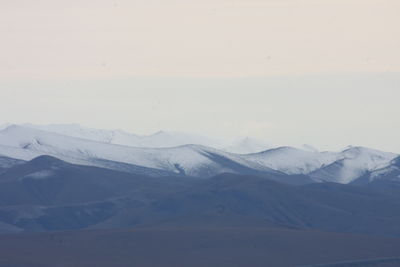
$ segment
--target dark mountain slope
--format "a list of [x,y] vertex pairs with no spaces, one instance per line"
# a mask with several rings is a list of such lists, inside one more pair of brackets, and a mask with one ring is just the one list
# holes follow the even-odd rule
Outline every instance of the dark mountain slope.
[[4,172],[5,170],[17,165],[24,163],[25,161],[17,159],[7,157],[3,156],[0,155],[0,173]]
[[127,206],[132,207],[143,206],[148,202],[185,188],[195,181],[182,177],[149,177],[88,166],[73,165],[49,156],[42,156],[28,162],[12,167],[0,175],[0,222],[30,231],[36,231],[76,229],[84,228],[102,221],[116,214]]
[[329,184],[298,186],[289,186],[258,177],[224,174],[201,182],[191,188],[160,199],[140,209],[129,209],[110,218],[98,227],[112,227],[118,225],[165,224],[183,225],[202,222],[206,224],[213,221],[238,222],[248,221],[254,224],[279,225],[288,227],[320,229],[329,231],[362,233],[392,236],[400,236],[400,202],[397,198],[389,196],[370,190],[364,192],[362,188],[337,184]]
[[279,183],[265,177],[245,175],[223,174],[210,179],[196,179],[185,177],[149,177],[93,167],[73,165],[48,156],[43,156],[9,169],[0,176],[0,222],[30,231],[59,230],[89,228],[114,228],[144,225],[211,226],[274,226],[342,232],[361,233],[390,236],[400,236],[400,198],[398,194],[391,193],[368,186],[345,185],[332,183],[312,184],[295,186]]
[[158,194],[160,190],[164,191],[184,183],[189,183],[188,179],[176,177],[167,177],[153,178],[141,175],[137,175],[100,168],[88,166],[74,165],[49,156],[41,156],[23,164],[19,165],[9,169],[0,176],[0,204],[5,205],[62,205],[100,201],[134,192],[146,194],[146,190],[151,190]]

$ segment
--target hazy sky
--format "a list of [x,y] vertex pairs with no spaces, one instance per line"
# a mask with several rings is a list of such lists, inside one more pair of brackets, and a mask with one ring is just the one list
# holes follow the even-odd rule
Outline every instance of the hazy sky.
[[324,149],[335,149],[349,144],[370,146],[400,152],[400,48],[400,1],[396,0],[131,0],[85,0],[75,1],[57,0],[0,0],[0,122],[65,123],[80,123],[91,127],[118,128],[144,134],[162,129],[192,132],[222,136],[249,135],[265,139],[273,143],[293,145],[308,143]]

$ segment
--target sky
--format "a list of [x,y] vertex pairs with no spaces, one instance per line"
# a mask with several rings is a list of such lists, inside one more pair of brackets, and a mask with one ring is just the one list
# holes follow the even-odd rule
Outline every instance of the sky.
[[222,137],[253,136],[274,144],[287,145],[310,144],[322,149],[339,149],[348,145],[362,145],[400,153],[400,104],[400,15],[400,2],[396,0],[167,0],[84,0],[77,1],[25,0],[1,0],[0,8],[0,123],[77,123],[91,127],[110,129],[122,129],[141,134],[147,134],[161,130],[181,131]]

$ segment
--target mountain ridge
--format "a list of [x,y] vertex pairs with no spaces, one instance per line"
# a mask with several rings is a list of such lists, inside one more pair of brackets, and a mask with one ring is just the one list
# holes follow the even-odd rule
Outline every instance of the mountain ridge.
[[397,154],[361,147],[349,147],[340,152],[318,151],[311,149],[306,150],[287,146],[265,150],[261,152],[248,154],[238,154],[226,152],[219,149],[197,144],[187,144],[174,147],[153,148],[135,147],[113,144],[60,134],[19,125],[10,125],[4,129],[0,131],[0,155],[11,158],[22,160],[30,160],[41,155],[50,155],[72,163],[102,167],[121,170],[159,175],[163,173],[207,178],[226,172],[241,174],[276,174],[283,173],[289,175],[306,175],[316,182],[324,182],[329,181],[343,183],[350,183],[367,173],[388,166]]

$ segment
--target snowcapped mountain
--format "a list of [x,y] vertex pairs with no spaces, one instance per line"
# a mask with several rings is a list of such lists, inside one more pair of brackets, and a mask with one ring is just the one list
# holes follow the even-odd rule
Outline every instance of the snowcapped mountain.
[[390,164],[393,159],[398,156],[397,154],[375,150],[363,147],[350,147],[340,153],[338,160],[324,167],[317,170],[310,174],[312,178],[318,181],[326,181],[344,183],[349,183],[360,177],[368,172],[382,168]]
[[[76,124],[57,124],[43,125],[23,124],[22,126],[45,131],[100,142],[135,147],[158,148],[174,147],[193,144],[198,145],[213,147],[227,152],[243,154],[259,152],[271,148],[271,146],[257,139],[248,137],[243,138],[227,139],[212,138],[204,136],[186,133],[162,131],[149,135],[138,135],[120,130],[106,130],[86,128]],[[9,124],[4,126],[4,128],[11,125]]]
[[[313,148],[308,147],[301,149],[290,147],[281,147],[257,153],[245,154],[232,153],[202,145],[184,145],[169,147],[180,139],[188,141],[191,137],[162,132],[146,137],[120,132],[114,132],[98,130],[89,131],[85,129],[80,130],[79,126],[50,126],[48,130],[40,129],[31,126],[11,125],[0,131],[0,156],[23,160],[30,160],[41,155],[50,155],[71,163],[95,166],[144,174],[163,176],[174,174],[201,177],[209,177],[226,172],[242,174],[248,174],[307,175],[317,182],[322,182],[326,181],[342,183],[349,183],[369,172],[388,166],[393,159],[399,155],[361,147],[351,147],[339,152],[320,152]],[[164,147],[134,147],[126,144],[136,139],[142,139],[141,144],[156,144]],[[241,141],[243,145],[249,147],[257,143],[249,138]],[[65,134],[61,134],[66,127]]]
[[238,155],[203,146],[195,145],[188,145],[170,148],[141,148],[110,144],[48,132],[24,126],[12,125],[0,132],[0,153],[1,155],[24,160],[29,160],[40,155],[51,155],[69,162],[90,165],[94,165],[104,167],[111,167],[108,165],[104,166],[100,160],[105,160],[129,164],[193,176],[202,176],[207,177],[226,172],[248,172],[252,171],[275,172],[269,168],[247,160]]
[[339,154],[332,152],[322,152],[308,151],[291,147],[280,147],[275,149],[271,149],[260,153],[245,155],[246,159],[279,171],[289,174],[307,174],[313,171],[333,162],[339,158]]
[[74,137],[112,144],[129,145],[135,146],[135,144],[139,142],[140,136],[122,131],[123,130],[108,130],[94,129],[83,127],[77,124],[56,124],[42,125],[24,124],[20,126],[22,126],[40,130],[50,132],[56,133],[68,136]]
[[194,144],[210,146],[215,146],[221,142],[219,140],[191,134],[161,131],[150,135],[138,135],[120,130],[107,130],[87,128],[76,124],[60,124],[40,125],[26,124],[22,126],[25,126],[36,129],[84,139],[112,144],[122,145],[136,147],[160,148],[182,146],[180,145]]
[[319,152],[315,150],[304,150],[291,147],[281,147],[269,150],[259,153],[251,154],[243,156],[248,160],[252,161],[264,166],[289,174],[307,174],[313,179],[318,182],[326,182],[349,183],[362,176],[368,172],[379,169],[388,165],[394,158],[398,156],[397,154],[361,147],[350,147],[340,152]]
[[392,160],[388,166],[369,172],[353,182],[356,184],[367,184],[373,182],[400,182],[400,157],[398,157],[393,160]]
[[0,131],[12,125],[13,124],[7,123],[3,124],[1,124],[0,127]]

